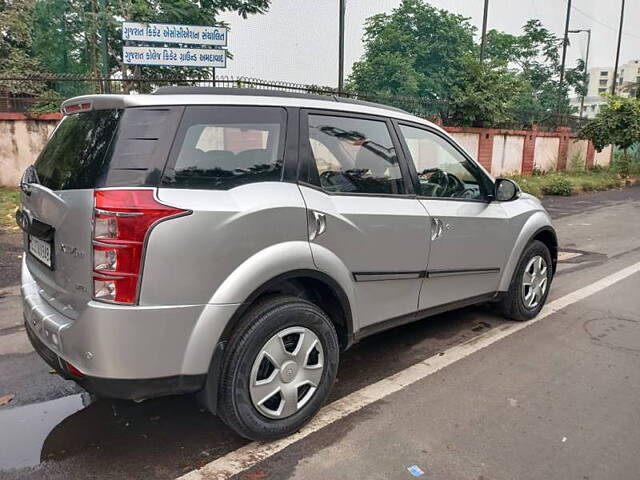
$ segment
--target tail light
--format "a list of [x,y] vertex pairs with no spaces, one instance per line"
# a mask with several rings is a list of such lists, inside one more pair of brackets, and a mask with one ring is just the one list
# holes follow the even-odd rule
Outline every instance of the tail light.
[[82,372],[76,367],[70,363],[65,361],[63,361],[66,366],[66,371],[72,376],[77,378],[81,378],[85,376],[83,372]]
[[162,204],[156,200],[152,189],[95,190],[94,226],[93,237],[93,299],[108,302],[126,304],[135,304],[137,300],[141,265],[146,238],[154,225],[166,219],[191,213],[191,212]]

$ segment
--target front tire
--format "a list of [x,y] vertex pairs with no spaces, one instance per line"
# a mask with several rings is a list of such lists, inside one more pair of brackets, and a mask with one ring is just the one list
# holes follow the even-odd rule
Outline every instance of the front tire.
[[339,346],[335,328],[325,313],[314,304],[295,297],[278,296],[262,301],[248,311],[241,324],[231,337],[224,362],[218,400],[218,414],[225,423],[241,435],[252,440],[271,440],[289,435],[297,431],[315,415],[328,396],[336,376],[339,357]]
[[551,254],[547,246],[538,240],[533,240],[524,250],[513,276],[508,292],[499,305],[500,311],[505,317],[518,321],[525,321],[535,317],[540,311],[546,301],[553,275],[553,270]]

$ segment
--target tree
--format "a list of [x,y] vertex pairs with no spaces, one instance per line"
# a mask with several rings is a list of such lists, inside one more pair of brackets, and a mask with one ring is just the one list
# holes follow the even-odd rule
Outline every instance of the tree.
[[486,126],[501,126],[511,124],[513,120],[514,101],[523,93],[525,87],[516,74],[498,62],[480,63],[476,56],[468,55],[465,59],[465,67],[451,90],[450,109],[448,113],[449,120],[458,125],[467,125],[479,127]]
[[[32,53],[32,17],[34,6],[34,0],[0,0],[0,59],[0,77],[13,77],[17,78],[37,75],[44,70],[43,65]],[[1,87],[13,93],[28,93],[35,94],[45,90],[46,86],[41,82],[30,80],[26,80],[19,82],[2,82]]]
[[519,121],[526,124],[539,122],[548,119],[551,114],[568,114],[572,112],[569,102],[569,90],[574,87],[579,93],[586,88],[586,73],[583,60],[579,60],[576,67],[566,69],[563,85],[560,87],[559,83],[561,64],[560,59],[561,39],[544,27],[539,20],[532,19],[525,23],[522,35],[513,35],[494,30],[488,31],[486,53],[488,58],[506,63],[517,72],[525,87],[514,101],[515,106],[514,115]]
[[[106,15],[109,23],[109,46],[110,58],[109,71],[120,70],[124,79],[129,76],[130,68],[123,64],[121,56],[122,46],[120,31],[120,23],[121,19],[145,23],[149,22],[185,24],[194,25],[215,25],[226,26],[216,19],[221,12],[236,11],[243,19],[252,14],[261,14],[266,12],[270,6],[271,0],[122,0],[110,2]],[[163,77],[201,79],[210,78],[211,71],[199,68],[165,67],[142,67],[133,67],[134,76],[143,76],[147,78],[159,78]]]
[[365,24],[365,53],[362,59],[354,64],[352,73],[349,79],[349,87],[358,92],[373,94],[413,95],[435,100],[449,100],[452,89],[465,68],[465,59],[474,49],[473,36],[475,29],[464,17],[435,8],[419,0],[403,0],[399,7],[388,14],[380,14],[370,17]]
[[479,46],[474,43],[475,27],[464,17],[431,6],[423,0],[403,0],[399,6],[389,14],[374,15],[367,20],[364,34],[365,52],[361,60],[355,63],[347,86],[358,93],[413,96],[437,102],[438,112],[443,120],[472,125],[517,123],[523,126],[546,120],[555,113],[567,114],[571,111],[568,96],[569,89],[584,81],[584,64],[576,69],[567,69],[564,85],[559,90],[560,54],[561,40],[535,19],[524,24],[522,35],[513,35],[493,30],[487,33],[486,59],[483,65],[478,60]]
[[595,118],[588,123],[579,131],[578,136],[591,141],[596,149],[600,151],[608,145],[614,145],[622,149],[625,162],[628,162],[628,156],[627,149],[633,145],[640,142],[640,99],[627,98],[605,94],[608,101],[607,105],[603,106]]
[[[199,25],[209,25],[220,24],[216,19],[221,12],[235,11],[244,18],[251,14],[265,13],[272,0],[111,0],[104,2],[93,0],[0,0],[0,53],[3,59],[0,69],[0,76],[22,76],[42,73],[69,74],[97,77],[102,68],[102,60],[99,50],[102,28],[106,26],[109,40],[108,70],[111,74],[119,70],[125,79],[131,72],[128,66],[123,65],[121,57],[122,46],[120,26],[122,20]],[[210,70],[181,68],[138,67],[133,69],[138,75],[153,76],[170,76],[174,78],[208,78]],[[65,95],[73,94],[71,83],[58,82],[55,86],[56,90]],[[76,89],[88,91],[87,85],[76,85]]]

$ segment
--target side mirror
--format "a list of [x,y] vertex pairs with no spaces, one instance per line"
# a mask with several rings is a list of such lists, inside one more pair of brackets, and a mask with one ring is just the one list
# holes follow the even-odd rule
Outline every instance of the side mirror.
[[521,191],[517,183],[512,180],[504,178],[498,178],[495,182],[494,189],[494,197],[496,201],[506,202],[511,201],[517,199],[520,195]]

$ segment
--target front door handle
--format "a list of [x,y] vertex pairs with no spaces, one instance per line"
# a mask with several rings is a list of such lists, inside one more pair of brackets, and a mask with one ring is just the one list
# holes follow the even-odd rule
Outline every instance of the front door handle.
[[326,232],[326,214],[318,212],[314,210],[309,210],[308,220],[309,236],[310,241],[323,234]]

